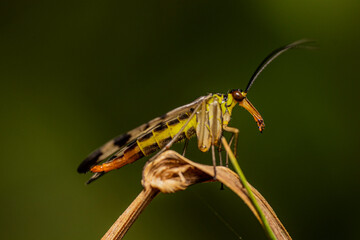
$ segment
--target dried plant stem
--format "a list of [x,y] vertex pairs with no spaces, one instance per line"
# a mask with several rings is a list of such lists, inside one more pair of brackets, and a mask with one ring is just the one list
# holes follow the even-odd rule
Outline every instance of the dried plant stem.
[[[173,151],[169,150],[162,153],[158,156],[147,163],[144,168],[142,182],[144,189],[112,226],[104,236],[102,240],[115,240],[122,239],[135,220],[144,209],[159,192],[166,193],[171,193],[183,190],[192,185],[198,183],[214,181],[214,167],[193,162],[177,153]],[[238,175],[228,168],[219,165],[216,169],[216,178],[239,196],[250,209],[262,225],[264,222],[261,212],[269,224],[270,231],[275,235],[273,239],[286,240],[291,240],[291,238],[271,207],[258,191],[247,182],[247,187],[244,186],[244,181],[240,180]],[[254,205],[254,198],[257,204],[257,206]]]
[[135,221],[139,215],[159,192],[159,191],[153,188],[147,188],[142,191],[131,204],[115,222],[102,238],[102,240],[111,240],[122,239],[126,233]]

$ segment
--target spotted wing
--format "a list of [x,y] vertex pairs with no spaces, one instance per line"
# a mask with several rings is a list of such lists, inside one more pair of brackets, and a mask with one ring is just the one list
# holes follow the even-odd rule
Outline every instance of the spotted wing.
[[[109,161],[113,155],[123,152],[129,144],[133,142],[137,139],[151,131],[155,127],[162,122],[165,122],[176,116],[186,112],[188,112],[195,108],[198,104],[209,96],[203,96],[188,104],[175,109],[167,113],[160,117],[158,117],[124,134],[118,136],[106,143],[102,146],[91,153],[79,166],[77,170],[80,173],[85,173],[89,171],[93,166],[105,160]],[[99,175],[98,173],[93,175]]]

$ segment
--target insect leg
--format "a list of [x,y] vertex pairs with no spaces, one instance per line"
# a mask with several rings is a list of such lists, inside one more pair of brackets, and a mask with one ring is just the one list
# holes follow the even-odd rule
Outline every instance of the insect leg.
[[200,151],[206,152],[210,149],[211,143],[210,135],[209,120],[209,116],[206,110],[206,106],[205,102],[203,102],[196,117],[197,117],[197,124],[196,131],[198,143],[198,147]]
[[214,177],[213,177],[215,181],[216,179],[216,163],[215,150],[215,146],[214,145],[210,146],[212,147],[212,158],[214,170]]
[[233,152],[236,158],[237,151],[237,147],[238,139],[239,130],[236,128],[230,127],[226,125],[223,125],[223,130],[224,130],[233,134],[234,140],[234,150]]
[[[228,167],[229,163],[229,155],[227,151],[226,153],[226,167]],[[231,145],[234,139],[234,135],[233,134],[229,142],[229,146],[231,147]]]
[[[222,146],[220,143],[218,148],[219,158],[220,166],[223,166],[222,157],[221,150],[222,152],[221,146]],[[221,182],[220,190],[224,190],[224,184]]]
[[221,146],[221,145],[220,143],[218,149],[219,157],[219,161],[221,166],[223,166],[222,156],[221,152],[222,151]]
[[185,140],[183,151],[182,156],[186,156],[185,155],[187,148],[189,140],[187,137]]

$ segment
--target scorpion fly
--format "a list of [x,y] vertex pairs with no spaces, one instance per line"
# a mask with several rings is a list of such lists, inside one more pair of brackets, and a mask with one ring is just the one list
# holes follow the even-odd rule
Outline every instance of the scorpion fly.
[[190,103],[175,109],[136,128],[111,140],[90,154],[80,165],[77,169],[79,173],[85,173],[89,171],[94,173],[87,183],[92,182],[111,170],[118,169],[143,157],[151,154],[159,150],[169,149],[173,143],[185,140],[185,148],[188,140],[196,135],[198,143],[198,148],[203,152],[208,152],[211,146],[214,168],[214,172],[216,164],[215,159],[214,147],[221,147],[220,141],[223,131],[230,132],[234,141],[234,154],[236,157],[236,152],[239,130],[235,128],[228,126],[231,116],[233,108],[238,105],[247,110],[253,117],[261,133],[265,126],[264,121],[260,114],[247,98],[247,94],[256,79],[269,63],[281,54],[290,49],[301,47],[310,41],[304,40],[300,40],[277,49],[270,53],[260,64],[250,79],[244,91],[239,89],[234,89],[225,94],[211,94],[201,97]]

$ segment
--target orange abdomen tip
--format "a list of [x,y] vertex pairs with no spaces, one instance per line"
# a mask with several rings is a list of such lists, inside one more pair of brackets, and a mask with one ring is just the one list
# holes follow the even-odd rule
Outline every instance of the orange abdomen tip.
[[92,167],[90,171],[95,173],[98,172],[104,172],[104,169],[102,165],[97,165],[93,167]]

